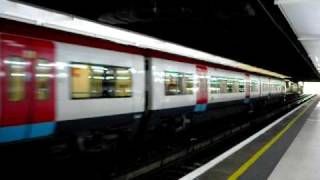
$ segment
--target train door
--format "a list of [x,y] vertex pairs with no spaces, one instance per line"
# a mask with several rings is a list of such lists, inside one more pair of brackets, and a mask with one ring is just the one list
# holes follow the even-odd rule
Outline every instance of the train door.
[[207,104],[208,100],[208,96],[207,77],[207,71],[208,71],[206,66],[198,65],[196,66],[196,70],[199,82],[199,86],[198,87],[199,89],[197,93],[197,98],[195,111],[205,111],[206,109]]
[[54,53],[54,47],[52,43],[48,42],[10,35],[4,34],[2,36],[1,47],[2,51],[1,58],[2,65],[0,70],[4,73],[1,79],[1,107],[0,130],[0,142],[8,142],[47,135],[53,132],[54,110],[54,98],[55,94],[54,89],[53,67]]

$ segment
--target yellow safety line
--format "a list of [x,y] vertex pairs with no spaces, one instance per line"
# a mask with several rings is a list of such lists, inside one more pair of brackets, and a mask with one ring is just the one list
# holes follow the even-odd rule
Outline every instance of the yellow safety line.
[[294,118],[293,118],[289,124],[288,124],[275,136],[266,144],[258,151],[246,162],[236,171],[230,176],[229,175],[228,180],[235,180],[237,179],[250,167],[269,149],[275,142],[277,142],[288,129],[295,124],[295,123],[308,109],[313,103],[310,103],[309,105]]

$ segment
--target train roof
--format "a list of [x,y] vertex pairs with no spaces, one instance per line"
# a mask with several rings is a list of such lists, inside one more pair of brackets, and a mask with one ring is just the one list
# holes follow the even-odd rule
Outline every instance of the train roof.
[[239,62],[226,58],[207,53],[170,42],[137,33],[103,24],[98,23],[71,15],[63,14],[59,12],[44,9],[20,3],[4,0],[0,0],[0,17],[3,18],[40,26],[87,36],[111,41],[117,43],[141,48],[154,50],[168,53],[187,57],[225,66],[227,66],[238,69],[251,72],[283,79],[284,78],[289,78],[288,76]]

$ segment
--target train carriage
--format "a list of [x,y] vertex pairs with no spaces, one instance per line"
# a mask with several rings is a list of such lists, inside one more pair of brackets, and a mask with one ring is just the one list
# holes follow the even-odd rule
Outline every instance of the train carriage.
[[145,88],[145,83],[144,58],[143,56],[81,46],[62,43],[56,43],[57,53],[57,96],[56,100],[57,114],[56,120],[58,123],[57,130],[66,132],[73,131],[78,132],[85,129],[94,129],[105,128],[111,130],[122,124],[132,124],[128,130],[135,132],[144,111],[145,100],[144,96]]
[[151,137],[160,130],[176,132],[187,129],[193,125],[218,119],[221,117],[238,113],[251,111],[257,107],[283,102],[285,90],[285,81],[281,79],[235,68],[208,62],[202,60],[150,49],[122,45],[106,40],[78,35],[68,32],[59,31],[4,19],[0,19],[0,23],[6,26],[0,26],[1,54],[1,95],[0,144],[14,143],[50,137],[73,136],[76,142],[82,142],[97,134],[102,141],[112,138],[116,140],[121,136],[133,143],[134,137]]

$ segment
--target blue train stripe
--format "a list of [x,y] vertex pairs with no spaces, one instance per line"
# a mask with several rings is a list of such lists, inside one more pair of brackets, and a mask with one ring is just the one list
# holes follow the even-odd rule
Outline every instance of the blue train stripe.
[[196,104],[194,111],[197,112],[202,112],[206,110],[207,108],[207,104]]
[[54,133],[56,123],[54,122],[43,122],[45,123],[40,123],[23,125],[4,127],[0,127],[0,143],[3,143],[16,141],[28,139],[32,138],[48,136]]
[[31,126],[31,130],[29,135],[28,138],[32,138],[39,137],[48,136],[54,133],[56,123],[54,122],[44,122],[46,123],[41,123],[33,124],[29,125]]
[[0,128],[0,143],[3,143],[8,142],[21,140],[26,138],[27,136],[28,129],[28,125],[21,125],[17,126],[1,127]]

